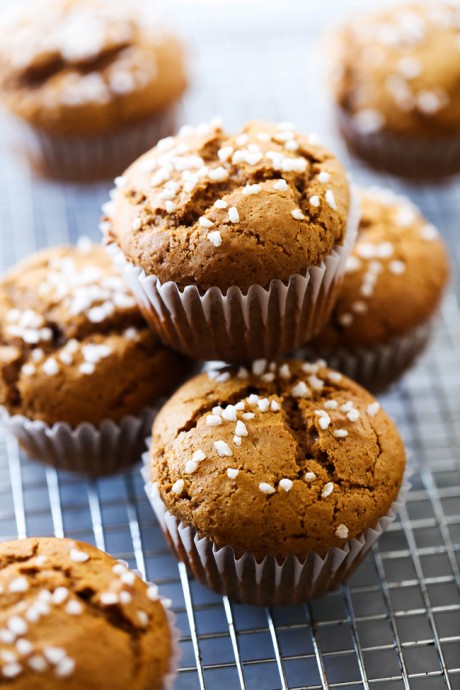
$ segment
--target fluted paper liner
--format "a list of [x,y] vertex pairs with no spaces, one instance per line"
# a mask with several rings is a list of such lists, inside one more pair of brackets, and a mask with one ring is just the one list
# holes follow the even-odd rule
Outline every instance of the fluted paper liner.
[[236,286],[230,287],[225,294],[217,287],[211,287],[202,295],[196,286],[188,286],[181,290],[172,280],[162,284],[156,276],[146,274],[143,269],[127,261],[122,251],[114,244],[108,245],[116,264],[121,268],[147,321],[165,344],[195,359],[237,361],[260,358],[271,358],[299,347],[319,331],[327,321],[341,285],[347,260],[356,239],[359,217],[359,205],[356,194],[352,191],[346,234],[342,245],[336,245],[329,256],[318,266],[311,266],[304,275],[292,274],[286,285],[280,280],[272,280],[268,289],[258,285],[251,285],[246,294]]
[[401,376],[414,362],[419,355],[425,350],[433,331],[434,319],[430,319],[417,327],[408,334],[392,339],[388,344],[377,344],[371,348],[341,348],[331,351],[326,348],[307,345],[295,353],[296,358],[315,361],[319,358],[324,359],[330,368],[338,370],[364,387],[374,393],[382,391]]
[[[322,557],[314,553],[308,554],[303,562],[293,554],[281,560],[268,554],[259,563],[252,552],[245,552],[239,559],[231,546],[217,547],[208,537],[200,537],[195,529],[178,520],[167,510],[156,487],[149,481],[148,466],[142,469],[147,495],[171,549],[178,560],[183,561],[198,581],[220,594],[228,596],[237,601],[247,604],[269,606],[286,606],[304,603],[335,589],[354,572],[375,542],[393,521],[404,502],[410,487],[409,479],[410,471],[407,466],[399,493],[386,515],[380,518],[375,527],[366,529],[361,535],[346,542],[343,547],[333,547]],[[148,452],[144,456],[144,463],[148,458]]]
[[36,128],[23,121],[16,120],[17,138],[22,137],[26,152],[36,166],[45,173],[60,179],[75,180],[85,182],[97,179],[110,178],[120,174],[139,156],[156,144],[158,140],[169,135],[175,130],[176,114],[174,109],[169,109],[144,120],[120,128],[108,133],[91,136],[58,136],[41,129]]
[[[162,690],[173,690],[181,656],[181,650],[179,644],[181,636],[179,629],[177,627],[177,620],[173,611],[167,607],[165,603],[163,605],[168,619],[169,627],[171,634],[171,640],[172,650],[168,674],[163,678],[163,686]],[[160,601],[163,599],[160,596]]]
[[85,422],[73,429],[69,424],[61,422],[49,425],[42,421],[29,419],[21,415],[10,415],[6,408],[0,406],[0,422],[7,432],[16,437],[23,450],[32,458],[43,462],[57,469],[83,473],[92,476],[102,476],[116,473],[139,460],[145,448],[145,437],[149,434],[158,407],[144,407],[137,416],[127,415],[117,422],[110,420],[105,420],[98,426]]
[[350,115],[340,108],[338,114],[339,127],[352,150],[373,166],[395,174],[415,178],[433,179],[442,176],[452,175],[460,171],[460,136],[413,137],[388,131],[384,129],[373,132],[361,132],[356,128]]

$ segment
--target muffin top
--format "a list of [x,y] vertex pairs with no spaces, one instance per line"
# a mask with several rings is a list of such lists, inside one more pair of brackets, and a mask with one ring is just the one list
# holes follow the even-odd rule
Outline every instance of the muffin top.
[[30,0],[5,15],[2,24],[2,42],[0,48],[0,86],[6,105],[20,117],[57,135],[91,135],[108,131],[155,114],[176,100],[185,88],[184,59],[180,43],[147,12],[146,6],[115,0],[42,0],[38,3]]
[[334,350],[341,347],[371,347],[379,343],[386,343],[399,336],[404,336],[431,317],[437,310],[449,277],[449,263],[446,248],[435,227],[427,222],[416,207],[405,197],[396,195],[387,189],[370,188],[360,191],[361,215],[358,239],[347,262],[345,278],[328,324],[312,342],[316,349],[327,348]]
[[304,273],[309,266],[320,263],[344,239],[350,200],[349,185],[343,169],[335,157],[318,143],[315,135],[305,136],[297,132],[291,123],[248,122],[236,135],[226,135],[217,121],[194,128],[187,126],[181,129],[178,136],[165,139],[139,159],[117,181],[118,185],[102,226],[108,242],[115,242],[129,261],[142,268],[149,275],[156,275],[162,283],[173,280],[181,289],[192,284],[204,291],[213,285],[225,291],[234,284],[246,291],[253,283],[268,287],[272,278],[287,281],[293,273]]
[[438,0],[431,3],[410,3],[383,9],[353,17],[335,36],[335,43],[331,47],[334,63],[333,83],[337,101],[347,114],[353,117],[354,126],[365,135],[383,129],[417,137],[432,134],[444,136],[460,131],[460,92],[458,88],[460,77],[459,49],[460,9],[456,4]]
[[123,564],[91,545],[66,539],[34,538],[0,544],[0,686],[20,690],[60,690],[97,690],[107,686],[108,677],[113,690],[160,690],[163,686],[162,680],[170,670],[173,643],[167,617],[155,585],[147,584]]
[[160,345],[148,328],[127,285],[116,271],[106,250],[82,237],[77,247],[56,247],[35,253],[9,271],[0,282],[0,402],[12,415],[17,413],[52,424],[61,420],[75,426],[84,421],[96,424],[107,418],[117,420],[127,414],[134,414],[170,390],[180,378],[184,370],[184,359]]
[[172,514],[220,546],[231,545],[238,556],[249,549],[259,558],[269,554],[282,558],[290,554],[301,556],[314,552],[323,555],[329,548],[339,546],[375,524],[387,512],[401,485],[405,461],[403,445],[395,426],[369,393],[347,378],[327,368],[324,362],[304,363],[294,360],[268,364],[264,359],[253,362],[252,371],[231,369],[201,374],[183,385],[166,404],[155,419],[150,454],[151,479],[167,508]]

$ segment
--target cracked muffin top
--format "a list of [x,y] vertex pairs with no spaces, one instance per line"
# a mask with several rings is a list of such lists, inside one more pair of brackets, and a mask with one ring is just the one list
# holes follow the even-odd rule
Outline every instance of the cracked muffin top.
[[182,47],[178,40],[161,26],[143,5],[111,0],[41,0],[40,4],[29,0],[2,17],[2,40],[0,48],[0,88],[6,105],[18,116],[57,135],[88,135],[99,134],[154,115],[178,99],[186,85]]
[[348,23],[331,38],[330,51],[333,56],[333,86],[338,104],[351,117],[357,130],[365,135],[384,129],[416,137],[434,134],[445,136],[459,131],[460,111],[460,93],[458,87],[460,76],[459,46],[460,8],[455,3],[438,0],[434,2],[410,2],[354,16]]
[[361,214],[358,239],[347,262],[345,278],[327,326],[311,342],[319,351],[323,347],[334,350],[341,347],[371,347],[378,343],[386,343],[397,337],[406,335],[425,322],[436,313],[449,277],[449,263],[445,245],[436,228],[425,219],[409,199],[382,188],[360,189]]
[[34,538],[0,544],[0,686],[20,690],[60,690],[97,690],[107,686],[108,676],[112,690],[162,690],[164,677],[169,673],[173,646],[172,637],[163,603],[158,597],[155,585],[147,584],[120,562],[91,545],[66,539]]
[[66,246],[56,247],[35,253],[13,268],[0,281],[0,403],[12,414],[19,414],[48,423],[67,422],[73,427],[84,421],[98,424],[105,419],[118,420],[125,415],[138,413],[143,407],[154,404],[158,397],[170,392],[179,381],[185,370],[185,359],[162,346],[148,328],[127,285],[115,269],[106,249],[82,237],[76,247]]
[[291,123],[274,124],[254,120],[245,125],[237,134],[227,136],[218,122],[182,128],[177,136],[165,139],[135,162],[116,181],[117,186],[111,202],[105,207],[106,216],[101,226],[108,242],[114,242],[122,251],[128,261],[142,268],[146,274],[157,276],[162,284],[171,280],[182,289],[192,284],[203,290],[216,286],[224,291],[234,284],[246,291],[253,283],[268,287],[272,278],[287,281],[292,274],[305,272],[311,265],[320,264],[343,239],[346,231],[350,200],[349,184],[344,170],[335,157],[318,143],[315,135],[306,136],[298,133]]
[[199,375],[182,386],[161,410],[154,423],[150,454],[150,476],[168,510],[178,519],[191,526],[219,546],[231,545],[238,556],[249,550],[260,558],[268,554],[282,558],[290,554],[302,556],[312,552],[322,555],[373,526],[387,513],[400,488],[405,465],[405,452],[397,429],[372,396],[348,378],[327,368],[324,362],[304,363],[293,360],[269,364],[263,359],[252,364],[252,371],[231,368]]

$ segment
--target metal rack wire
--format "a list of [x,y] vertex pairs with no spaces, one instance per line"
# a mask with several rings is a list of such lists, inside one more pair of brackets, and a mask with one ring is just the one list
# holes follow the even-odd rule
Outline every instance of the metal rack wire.
[[[381,399],[385,407],[395,419],[406,442],[414,472],[408,504],[360,568],[340,590],[306,606],[268,610],[239,605],[211,593],[189,578],[184,568],[171,557],[145,497],[138,469],[114,478],[92,482],[40,466],[22,457],[14,440],[0,438],[0,536],[2,540],[35,535],[67,536],[88,541],[128,561],[158,583],[162,594],[172,599],[182,634],[182,661],[176,689],[238,689],[361,688],[433,690],[460,690],[460,315],[454,287],[446,300],[431,349],[406,378]],[[350,160],[337,139],[321,94],[317,54],[317,37],[340,12],[353,10],[362,3],[325,0],[322,4],[302,1],[236,3],[177,0],[166,5],[188,38],[194,69],[194,85],[183,106],[183,119],[195,122],[221,112],[232,129],[250,116],[295,120],[302,129],[319,131],[350,168],[358,182],[381,184],[383,180]],[[34,178],[27,165],[9,152],[4,141],[0,151],[0,258],[3,268],[40,246],[76,239],[80,233],[98,237],[97,218],[109,185],[85,187],[61,185]],[[450,244],[453,263],[458,264],[456,220],[460,213],[460,185],[456,182],[440,187],[410,187],[386,178],[390,187],[407,193],[442,230]]]

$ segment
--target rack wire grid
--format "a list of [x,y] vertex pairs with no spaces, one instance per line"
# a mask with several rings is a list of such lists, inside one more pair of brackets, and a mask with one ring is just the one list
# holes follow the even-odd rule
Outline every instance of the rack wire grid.
[[[89,541],[132,564],[159,584],[161,594],[172,599],[182,637],[182,655],[176,690],[347,688],[460,690],[460,348],[460,315],[455,293],[458,277],[458,243],[456,232],[460,210],[460,185],[456,180],[438,187],[409,185],[373,174],[348,156],[336,134],[321,81],[318,38],[334,21],[356,10],[362,2],[286,0],[282,2],[175,0],[164,7],[188,41],[192,70],[192,88],[182,104],[181,120],[195,123],[222,113],[230,130],[251,117],[292,120],[304,131],[316,130],[347,165],[358,183],[384,184],[410,195],[430,220],[438,225],[449,243],[455,272],[454,283],[445,301],[431,348],[414,369],[381,400],[394,419],[404,438],[414,473],[406,507],[351,579],[337,591],[308,605],[282,609],[259,608],[240,605],[216,595],[193,581],[171,555],[146,499],[138,468],[113,478],[91,481],[47,468],[23,458],[14,439],[0,438],[0,540],[48,534]],[[5,268],[30,252],[46,245],[76,240],[81,233],[97,239],[99,210],[110,185],[79,186],[40,180],[2,141],[0,179],[0,259]]]

